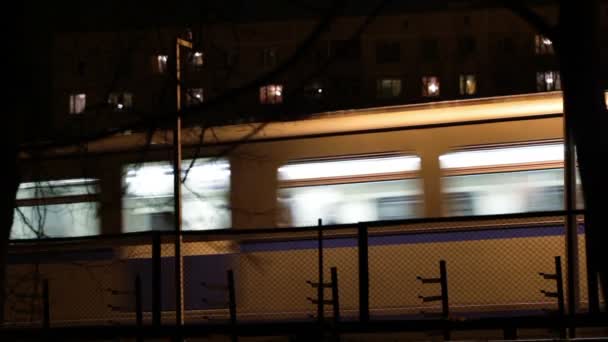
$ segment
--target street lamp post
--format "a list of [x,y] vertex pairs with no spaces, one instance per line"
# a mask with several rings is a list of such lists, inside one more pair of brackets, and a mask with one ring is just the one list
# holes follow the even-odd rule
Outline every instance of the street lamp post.
[[176,118],[173,136],[173,145],[174,153],[173,157],[174,187],[174,217],[175,239],[174,251],[175,261],[176,315],[176,326],[181,326],[183,323],[183,311],[184,307],[183,294],[183,268],[181,252],[182,235],[181,237],[182,223],[181,188],[181,161],[182,157],[181,144],[181,70],[180,47],[192,49],[192,43],[180,38],[176,38],[176,76],[177,84],[176,101],[177,105]]

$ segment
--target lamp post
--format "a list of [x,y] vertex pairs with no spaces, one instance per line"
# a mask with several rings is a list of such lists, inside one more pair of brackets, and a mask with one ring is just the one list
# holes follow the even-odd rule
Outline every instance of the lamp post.
[[176,118],[173,136],[173,146],[174,152],[173,156],[174,188],[174,217],[175,239],[174,249],[175,263],[175,279],[176,299],[175,303],[176,307],[176,326],[181,326],[183,323],[183,268],[181,252],[181,247],[182,239],[181,232],[182,228],[181,183],[181,161],[182,157],[181,144],[181,68],[180,47],[192,49],[192,43],[180,38],[176,38],[176,76],[177,84],[176,101],[177,105]]

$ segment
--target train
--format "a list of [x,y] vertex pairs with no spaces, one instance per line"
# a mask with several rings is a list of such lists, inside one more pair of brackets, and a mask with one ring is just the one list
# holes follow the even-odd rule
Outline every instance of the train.
[[[436,312],[438,303],[421,302],[419,295],[433,295],[438,289],[421,284],[416,277],[437,276],[439,260],[447,262],[451,312],[469,316],[539,312],[557,307],[554,299],[546,297],[539,290],[555,287],[537,273],[555,271],[554,257],[566,258],[563,120],[561,91],[543,93],[352,110],[318,114],[295,121],[221,126],[210,129],[187,127],[183,132],[182,238],[184,320],[191,323],[227,318],[226,271],[234,271],[236,300],[240,320],[310,320],[317,309],[311,302],[316,294],[309,282],[318,281],[318,225],[323,225],[324,276],[329,280],[331,266],[338,270],[341,317],[355,320],[359,312],[359,256],[358,227],[363,223],[368,227],[370,315],[375,319],[419,317],[421,312]],[[142,280],[145,318],[150,319],[153,306],[153,236],[161,235],[163,321],[172,322],[176,306],[175,294],[173,186],[171,134],[157,132],[149,140],[145,133],[122,134],[88,144],[85,153],[80,147],[52,150],[43,160],[23,156],[27,172],[19,190],[9,258],[7,324],[29,324],[40,321],[41,280],[48,280],[53,324],[96,324],[134,320],[133,281],[137,275]],[[576,304],[583,309],[587,302],[585,241],[582,192],[578,175],[576,194],[578,213]]]

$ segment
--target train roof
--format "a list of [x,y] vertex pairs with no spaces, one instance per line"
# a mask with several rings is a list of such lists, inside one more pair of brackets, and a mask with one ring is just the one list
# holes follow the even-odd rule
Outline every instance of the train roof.
[[[228,125],[205,130],[201,141],[201,127],[187,127],[182,130],[182,146],[194,146],[200,144],[212,145],[231,144],[240,142],[245,143],[351,134],[366,132],[400,130],[489,122],[516,120],[526,118],[559,117],[563,112],[562,91],[437,102],[418,104],[334,111],[314,114],[305,119],[290,121]],[[86,148],[89,153],[110,152],[124,152],[140,150],[148,142],[146,132],[117,135],[89,143]],[[170,132],[158,130],[150,140],[154,148],[167,148],[173,143]],[[49,155],[59,156],[77,153],[82,150],[82,146],[52,150]]]

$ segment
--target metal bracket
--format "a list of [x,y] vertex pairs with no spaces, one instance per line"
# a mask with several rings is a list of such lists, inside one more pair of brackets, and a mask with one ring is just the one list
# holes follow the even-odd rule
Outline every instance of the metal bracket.
[[544,294],[547,297],[556,298],[560,297],[559,296],[557,292],[552,292],[544,290],[540,290],[540,292]]
[[554,280],[558,280],[558,275],[554,274],[548,274],[543,272],[539,272],[539,275],[543,277],[545,279]]
[[426,296],[418,295],[418,298],[422,299],[423,302],[429,302],[440,301],[444,298],[440,295],[434,296]]
[[111,311],[117,311],[124,310],[126,309],[120,306],[115,306],[111,304],[108,304],[107,307],[110,308]]
[[[319,287],[319,283],[317,283],[307,280],[306,283],[310,285],[313,288],[317,288]],[[326,288],[331,288],[332,286],[332,284],[330,283],[325,283],[321,285],[323,286],[321,287]]]
[[415,277],[424,284],[441,283],[441,278],[424,278],[420,276]]

